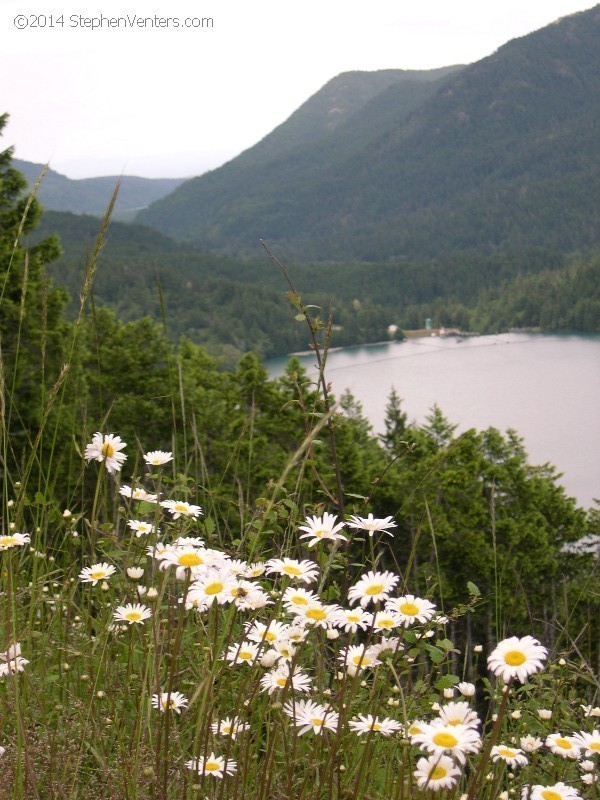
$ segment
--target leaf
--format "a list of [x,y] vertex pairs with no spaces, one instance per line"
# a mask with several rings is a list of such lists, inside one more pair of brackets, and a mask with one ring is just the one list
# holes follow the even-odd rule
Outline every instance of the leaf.
[[433,686],[440,691],[445,690],[443,689],[451,688],[460,682],[460,678],[454,675],[448,674],[440,678]]
[[473,582],[469,581],[467,584],[467,588],[471,596],[476,596],[480,597],[481,593],[479,589]]
[[305,315],[301,313],[296,315],[295,316],[295,320],[302,322],[305,321]]
[[429,656],[433,663],[440,663],[444,659],[445,655],[443,651],[432,645],[428,644],[425,646]]

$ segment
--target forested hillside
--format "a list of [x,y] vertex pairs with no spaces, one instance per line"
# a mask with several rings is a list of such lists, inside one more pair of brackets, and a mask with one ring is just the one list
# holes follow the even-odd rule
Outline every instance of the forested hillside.
[[386,261],[439,256],[451,251],[516,252],[541,247],[565,253],[598,245],[597,202],[600,191],[600,147],[596,121],[600,115],[600,10],[598,6],[506,44],[488,58],[427,83],[420,81],[393,82],[333,129],[299,144],[293,117],[276,131],[280,140],[292,122],[291,149],[269,151],[266,140],[219,169],[187,183],[140,214],[138,220],[177,237],[216,250],[255,255],[260,237],[281,245],[283,252],[298,259]]

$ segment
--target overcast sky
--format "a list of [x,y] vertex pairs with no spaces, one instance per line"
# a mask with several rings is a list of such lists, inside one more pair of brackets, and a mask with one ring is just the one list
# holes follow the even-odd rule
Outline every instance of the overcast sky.
[[[410,3],[403,0],[197,0],[97,0],[48,0],[27,4],[27,0],[0,0],[0,67],[3,78],[1,110],[11,115],[1,146],[15,145],[15,156],[32,161],[49,162],[52,168],[72,178],[123,173],[154,177],[192,176],[217,166],[259,141],[331,78],[343,71],[393,68],[424,69],[480,60],[509,40],[545,26],[560,17],[595,6],[585,0],[503,0],[492,4],[483,0],[422,0]],[[155,25],[139,26],[138,18],[151,18]]]

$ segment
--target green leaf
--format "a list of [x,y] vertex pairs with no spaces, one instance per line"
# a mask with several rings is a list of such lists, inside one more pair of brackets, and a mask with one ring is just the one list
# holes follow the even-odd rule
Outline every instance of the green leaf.
[[448,674],[440,678],[433,686],[440,691],[445,690],[443,689],[451,688],[460,682],[460,678],[454,675]]
[[445,655],[443,651],[432,645],[428,644],[425,646],[429,656],[433,663],[440,663],[444,659]]
[[479,589],[473,582],[469,581],[467,584],[467,588],[471,596],[481,596],[481,593]]

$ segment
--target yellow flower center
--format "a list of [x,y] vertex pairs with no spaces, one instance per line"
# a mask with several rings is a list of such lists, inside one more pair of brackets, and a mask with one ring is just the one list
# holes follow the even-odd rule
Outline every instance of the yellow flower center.
[[327,533],[328,532],[324,529],[319,529],[314,531],[314,535],[319,538],[322,538],[323,535]]
[[413,603],[405,602],[400,606],[400,610],[404,615],[409,616],[413,616],[417,615],[419,611],[419,607]]
[[250,651],[243,651],[243,650],[238,653],[238,658],[244,660],[249,660],[253,658],[254,658],[254,654]]
[[372,730],[377,731],[381,730],[381,724],[377,722],[374,722],[371,727],[372,727]]
[[541,795],[544,800],[563,800],[563,796],[560,794],[551,790],[542,790]]
[[504,657],[505,663],[509,665],[514,667],[522,665],[526,661],[526,657],[522,651],[514,650],[506,653]]
[[462,720],[463,719],[457,718],[450,720],[446,723],[451,726],[456,726],[460,724],[462,724]]
[[205,771],[208,772],[217,771],[221,769],[221,765],[218,762],[214,761],[207,761],[204,766]]
[[508,748],[504,748],[500,747],[498,751],[501,756],[508,758],[512,758],[516,755],[514,751]]
[[394,620],[391,618],[384,618],[382,619],[378,619],[377,624],[378,627],[383,628],[393,628],[395,624]]
[[203,563],[203,561],[201,557],[195,553],[186,553],[178,556],[178,561],[179,565],[186,567],[190,567],[197,566]]
[[447,775],[447,770],[441,766],[437,765],[430,774],[430,780],[439,780],[443,778]]
[[263,637],[267,640],[265,641],[271,642],[277,639],[277,634],[271,631],[267,631]]
[[277,678],[276,681],[277,686],[284,688],[287,682],[287,678],[286,678],[282,676],[282,677]]
[[105,572],[104,570],[97,570],[99,571],[91,572],[90,577],[94,580],[98,580],[104,577],[106,573]]
[[210,584],[205,587],[205,593],[208,595],[215,595],[221,592],[224,588],[222,583],[217,581]]
[[588,749],[598,752],[600,752],[600,742],[591,742],[587,744]]
[[115,451],[113,447],[110,443],[106,442],[102,445],[101,452],[104,457],[109,458],[113,456],[115,452]]
[[139,621],[141,618],[141,613],[136,611],[131,611],[126,613],[125,618],[129,621],[136,622],[134,621]]
[[563,749],[570,750],[572,747],[572,745],[567,739],[563,738],[557,738],[556,741],[556,745],[561,748]]
[[365,589],[365,594],[371,596],[379,594],[384,588],[384,584],[373,584]]
[[282,572],[290,576],[297,576],[302,574],[302,571],[297,567],[291,565],[287,565],[282,568]]
[[451,748],[455,747],[458,743],[458,739],[451,734],[446,732],[437,732],[433,738],[433,742],[440,747],[445,748]]
[[300,595],[295,595],[290,598],[291,603],[295,605],[308,605],[308,601],[304,596]]
[[313,620],[318,621],[322,620],[326,618],[327,614],[323,609],[318,608],[309,609],[306,613],[306,617]]
[[323,720],[322,718],[312,717],[311,720],[312,725],[316,726],[320,726],[323,724]]
[[408,730],[409,735],[415,735],[421,733],[422,733],[422,729],[417,725],[412,725]]
[[359,664],[364,667],[369,665],[373,660],[367,656],[363,654],[355,654],[351,659],[352,663],[358,666]]
[[362,620],[361,619],[360,615],[356,614],[349,614],[347,618],[349,622],[354,623],[358,623]]

